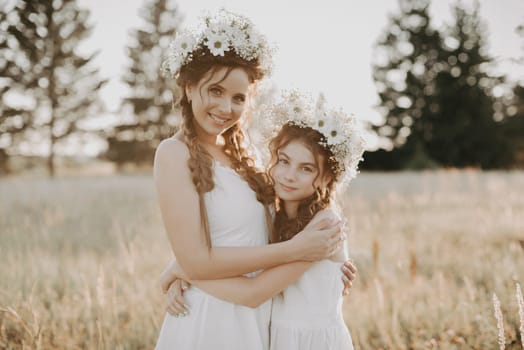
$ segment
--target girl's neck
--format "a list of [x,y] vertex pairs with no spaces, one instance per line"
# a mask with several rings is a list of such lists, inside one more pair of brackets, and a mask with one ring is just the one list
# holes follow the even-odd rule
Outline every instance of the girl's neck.
[[299,204],[299,202],[297,201],[282,201],[282,208],[283,206],[285,212],[288,219],[295,219],[297,215]]

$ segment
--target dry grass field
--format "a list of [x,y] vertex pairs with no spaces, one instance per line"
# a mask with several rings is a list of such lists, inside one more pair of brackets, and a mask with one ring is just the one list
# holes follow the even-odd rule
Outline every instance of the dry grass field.
[[[350,249],[360,271],[358,280],[345,302],[345,316],[357,349],[499,349],[497,321],[494,315],[493,292],[500,298],[506,349],[522,349],[516,282],[524,283],[524,172],[449,171],[383,174],[363,172],[342,197],[351,228]],[[163,298],[156,279],[171,255],[163,229],[151,176],[64,177],[53,181],[41,178],[3,178],[0,183],[0,349],[152,349],[163,318]]]

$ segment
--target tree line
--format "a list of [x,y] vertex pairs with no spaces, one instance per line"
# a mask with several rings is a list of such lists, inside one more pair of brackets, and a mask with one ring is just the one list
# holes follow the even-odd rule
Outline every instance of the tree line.
[[[89,23],[89,11],[80,7],[76,0],[34,1],[17,0],[11,7],[0,5],[0,173],[9,172],[9,159],[39,148],[46,156],[49,175],[54,176],[57,150],[68,146],[74,140],[88,139],[94,135],[106,141],[107,149],[99,157],[119,164],[151,164],[155,148],[161,140],[171,135],[177,126],[177,112],[172,103],[179,94],[173,81],[161,74],[161,63],[170,41],[176,33],[182,17],[175,2],[167,0],[148,0],[140,11],[144,25],[131,31],[126,49],[130,61],[121,79],[128,87],[129,94],[121,101],[120,111],[125,117],[110,128],[95,131],[88,127],[88,121],[102,112],[105,108],[100,98],[100,90],[108,81],[102,77],[93,60],[98,53],[83,54],[78,46],[91,34],[93,28]],[[377,108],[385,119],[378,125],[369,125],[369,129],[378,134],[385,148],[365,153],[363,168],[387,170],[444,167],[512,168],[524,165],[524,86],[496,73],[497,62],[486,52],[487,31],[479,15],[479,5],[466,9],[459,0],[453,7],[453,18],[442,30],[434,28],[429,11],[430,0],[399,0],[399,13],[390,16],[388,24],[376,44],[376,61],[372,63],[379,101]],[[524,39],[524,28],[516,28]]]

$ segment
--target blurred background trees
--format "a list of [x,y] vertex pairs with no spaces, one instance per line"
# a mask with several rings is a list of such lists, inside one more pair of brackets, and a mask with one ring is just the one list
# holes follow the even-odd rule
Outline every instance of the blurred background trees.
[[389,150],[383,149],[365,154],[363,167],[369,169],[417,169],[438,167],[476,167],[484,169],[503,168],[522,165],[522,141],[524,137],[522,115],[518,115],[519,95],[523,92],[519,85],[515,86],[512,93],[504,77],[493,74],[496,63],[487,53],[485,42],[487,32],[479,16],[478,1],[472,9],[466,9],[459,0],[455,5],[451,22],[441,30],[434,30],[428,11],[430,0],[399,0],[400,12],[390,18],[389,24],[376,45],[377,61],[373,63],[374,76],[380,101],[377,107],[385,119],[383,123],[372,127],[389,146]]
[[[44,157],[50,175],[55,174],[55,158],[64,156],[67,150],[95,136],[103,139],[106,147],[99,157],[120,167],[126,163],[151,165],[155,149],[159,142],[176,131],[179,111],[172,105],[179,95],[173,79],[161,75],[161,64],[170,41],[176,33],[182,16],[174,0],[146,0],[140,13],[144,23],[130,32],[127,48],[129,62],[121,77],[126,86],[127,94],[116,113],[118,120],[105,129],[95,130],[85,127],[90,118],[100,116],[105,110],[98,96],[105,83],[93,61],[96,53],[82,51],[82,41],[91,34],[88,11],[79,7],[76,0],[34,1],[12,0],[10,7],[0,3],[0,174],[8,172],[12,157]],[[478,2],[468,7],[458,0],[446,25],[436,28],[429,11],[430,0],[399,0],[398,13],[391,15],[381,36],[377,39],[375,60],[372,64],[379,102],[376,107],[383,116],[383,122],[369,127],[380,137],[382,148],[366,153],[362,168],[385,170],[418,169],[441,167],[472,167],[486,169],[524,167],[524,81],[514,81],[497,73],[498,61],[489,56],[486,47],[487,29],[480,18]],[[516,29],[523,39],[522,57],[514,59],[519,64],[524,64],[524,24]]]
[[[17,1],[13,9],[7,12],[2,12],[0,19],[1,32],[0,37],[0,90],[1,96],[0,145],[5,163],[10,155],[21,154],[29,155],[31,149],[46,149],[47,166],[50,177],[55,175],[55,158],[57,146],[67,147],[71,137],[82,138],[83,132],[82,121],[99,112],[101,108],[98,92],[106,81],[98,77],[98,69],[91,63],[96,53],[86,54],[79,49],[79,45],[90,33],[92,28],[88,25],[89,11],[79,8],[75,0],[62,1]],[[2,168],[7,169],[6,162]]]
[[161,64],[170,42],[176,33],[181,16],[175,4],[167,0],[151,0],[146,3],[140,15],[145,22],[143,28],[134,30],[131,34],[131,42],[126,49],[131,61],[130,65],[122,78],[129,88],[129,94],[122,103],[121,109],[126,118],[122,123],[113,127],[107,134],[108,149],[104,157],[120,165],[128,162],[152,164],[155,150],[161,140],[172,135],[177,126],[177,119],[173,110],[173,102],[176,97],[176,84],[171,77],[163,76],[161,69]]

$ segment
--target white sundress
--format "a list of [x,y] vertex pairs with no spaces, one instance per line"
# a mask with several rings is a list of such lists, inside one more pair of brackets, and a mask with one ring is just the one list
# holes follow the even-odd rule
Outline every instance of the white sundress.
[[341,279],[340,267],[342,263],[329,260],[323,260],[316,263],[307,271],[303,274],[297,282],[287,287],[282,294],[273,298],[271,323],[270,350],[352,350],[353,348],[351,336],[344,322],[342,311],[343,296],[342,298],[343,285]]
[[[220,300],[195,287],[191,287],[183,293],[190,310],[187,317],[176,317],[166,314],[156,346],[156,350],[214,350],[218,349],[237,350],[267,350],[269,346],[269,325],[271,309],[271,299],[255,309]],[[215,189],[205,194],[205,202],[208,214],[210,233],[213,246],[258,246],[267,245],[268,235],[264,207],[256,198],[256,194],[242,178],[232,169],[215,162],[214,171]]]

